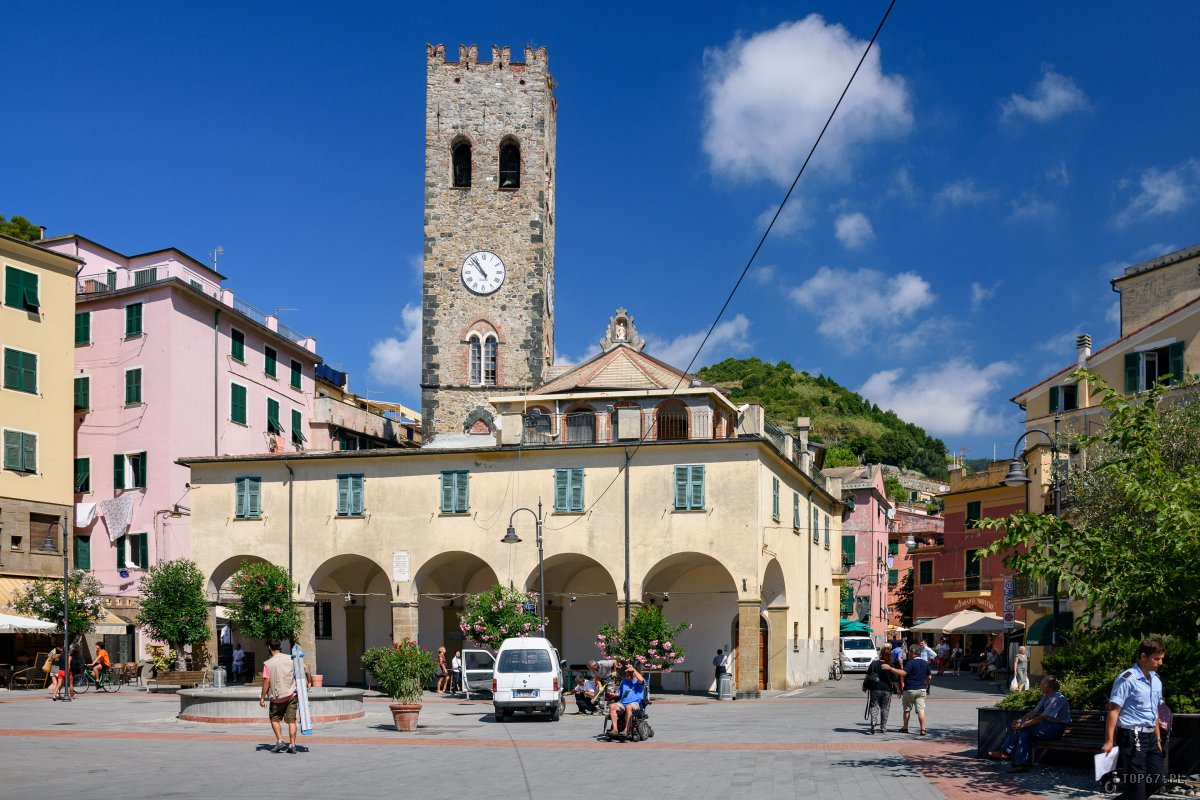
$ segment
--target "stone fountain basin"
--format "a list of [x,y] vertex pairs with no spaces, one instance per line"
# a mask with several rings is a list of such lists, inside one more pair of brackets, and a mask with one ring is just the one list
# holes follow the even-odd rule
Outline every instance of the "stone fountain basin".
[[[226,724],[265,724],[268,720],[268,709],[259,706],[261,687],[211,688],[182,689],[178,691],[181,709],[178,717],[181,721]],[[366,690],[353,688],[323,687],[308,689],[311,717],[314,723],[331,722],[361,718],[364,714],[363,698]]]

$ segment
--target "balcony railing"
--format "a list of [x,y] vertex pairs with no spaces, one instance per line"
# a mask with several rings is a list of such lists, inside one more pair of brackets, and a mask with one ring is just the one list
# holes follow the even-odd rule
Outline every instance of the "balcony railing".
[[[617,415],[606,411],[595,412],[580,410],[557,414],[534,411],[522,415],[521,443],[529,445],[611,443],[621,441],[637,441],[641,436],[640,426],[632,439],[618,438]],[[647,441],[711,439],[711,411],[704,409],[692,409],[686,412],[668,411],[652,416],[647,430]],[[645,416],[639,408],[639,419]]]
[[1043,599],[1050,597],[1052,593],[1047,581],[1024,575],[1017,575],[1014,579],[1014,589],[1013,596],[1015,601]]
[[993,586],[1001,583],[1002,578],[998,577],[974,576],[941,579],[937,582],[943,592],[960,592],[965,591],[970,592],[991,591]]

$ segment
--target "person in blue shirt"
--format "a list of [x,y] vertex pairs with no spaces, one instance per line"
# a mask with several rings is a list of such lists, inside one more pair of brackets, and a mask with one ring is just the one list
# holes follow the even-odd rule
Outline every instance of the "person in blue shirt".
[[903,646],[899,643],[894,643],[891,653],[892,662],[892,666],[897,669],[903,668],[904,654]]
[[[625,677],[619,685],[619,698],[617,702],[610,705],[609,710],[612,732],[623,732],[626,736],[631,735],[632,730],[633,712],[640,707],[644,700],[646,687],[645,680],[630,662],[624,669]],[[618,716],[624,711],[624,727],[618,727]]]
[[920,657],[920,645],[913,645],[910,652],[910,657],[904,665],[905,678],[902,698],[903,718],[903,725],[899,730],[903,733],[908,733],[910,714],[915,708],[920,726],[919,734],[923,736],[927,734],[925,709],[929,686],[932,681],[932,671],[928,661]]
[[1069,703],[1061,692],[1059,682],[1052,677],[1047,676],[1042,679],[1040,686],[1043,696],[1034,709],[1014,722],[1000,749],[987,753],[990,758],[1004,760],[1012,759],[1012,772],[1025,772],[1029,770],[1032,759],[1030,740],[1049,741],[1062,738],[1067,724],[1071,722]]
[[1165,648],[1161,640],[1154,636],[1143,640],[1139,645],[1135,664],[1120,674],[1114,682],[1109,699],[1104,741],[1100,751],[1107,754],[1115,746],[1119,747],[1116,772],[1120,778],[1123,798],[1145,798],[1157,791],[1163,779],[1164,762],[1158,713],[1159,706],[1163,701],[1162,685],[1157,673],[1164,660]]

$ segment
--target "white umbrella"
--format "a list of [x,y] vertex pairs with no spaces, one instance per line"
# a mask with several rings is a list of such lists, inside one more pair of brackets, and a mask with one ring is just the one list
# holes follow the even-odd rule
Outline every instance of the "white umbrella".
[[56,628],[55,624],[41,620],[14,615],[0,613],[0,633],[12,633],[51,630]]
[[996,633],[1006,630],[1005,621],[997,615],[978,611],[964,610],[933,619],[913,626],[911,630],[915,632],[976,633]]

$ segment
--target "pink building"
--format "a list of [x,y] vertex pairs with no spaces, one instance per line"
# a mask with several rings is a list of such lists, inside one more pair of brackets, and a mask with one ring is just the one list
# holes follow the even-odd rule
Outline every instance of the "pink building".
[[842,618],[860,620],[870,625],[877,644],[884,642],[887,630],[889,559],[888,548],[890,523],[895,512],[885,493],[883,472],[879,465],[864,465],[855,467],[825,468],[824,475],[842,479],[843,494],[853,495],[854,508],[843,520],[843,560],[847,568],[847,581],[853,590],[853,600],[842,607]]
[[[75,529],[75,564],[91,570],[104,586],[109,610],[129,621],[136,615],[139,579],[148,565],[190,554],[188,468],[175,463],[181,456],[235,455],[303,449],[309,438],[309,418],[314,394],[315,342],[236,298],[222,286],[224,276],[173,247],[128,257],[78,235],[41,240],[42,247],[82,259],[76,302],[75,393],[76,415],[76,502],[90,505],[125,497],[129,523],[122,536],[115,523],[123,509],[105,505],[105,516]],[[134,629],[108,624],[101,630],[117,648],[114,661],[140,658],[142,648],[133,639]]]

